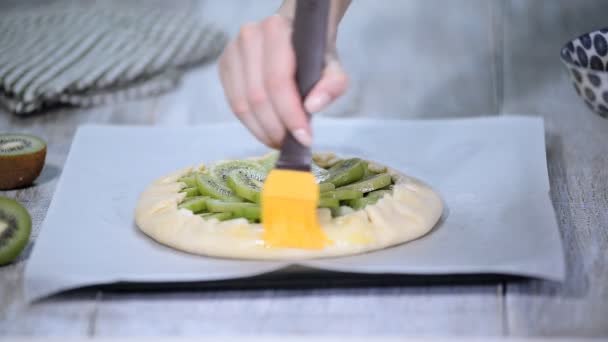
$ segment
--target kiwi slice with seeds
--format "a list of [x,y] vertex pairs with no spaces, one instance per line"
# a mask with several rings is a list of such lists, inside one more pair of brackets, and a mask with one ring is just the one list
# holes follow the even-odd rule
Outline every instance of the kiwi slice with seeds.
[[46,156],[47,146],[45,141],[35,136],[23,134],[0,134],[0,190],[7,190],[19,188],[31,185],[35,179],[39,176],[43,168]]
[[27,244],[31,233],[31,218],[27,210],[20,204],[14,200],[4,197],[0,197],[0,265],[4,265],[12,262],[20,254]]
[[355,182],[359,180],[363,177],[365,170],[364,162],[358,158],[348,159],[342,160],[337,163],[328,170],[329,175],[325,182],[329,182],[334,184],[337,187]]
[[266,170],[259,164],[253,161],[239,160],[231,160],[219,162],[211,166],[209,170],[209,174],[214,177],[225,182],[227,178],[229,173],[235,170],[250,170],[256,172],[251,174],[252,178],[253,178],[259,181],[264,181],[266,174]]
[[261,211],[259,205],[254,203],[238,202],[229,202],[213,199],[207,200],[207,208],[209,212],[221,212],[219,213],[227,212],[232,214],[236,217],[240,217],[255,221],[260,219]]
[[239,197],[227,186],[221,181],[217,179],[206,174],[196,174],[196,179],[197,187],[201,195],[205,195],[217,199],[234,202],[241,202],[244,200]]
[[196,196],[194,197],[188,198],[179,205],[178,208],[182,209],[186,209],[191,211],[194,213],[198,213],[202,212],[207,208],[206,201],[211,198],[210,197],[204,196]]
[[364,193],[370,192],[379,189],[383,188],[392,184],[392,180],[391,176],[387,173],[375,175],[363,180],[350,184],[344,186],[336,189],[336,190],[343,189],[348,189],[358,191]]
[[344,189],[340,188],[338,189],[322,193],[320,197],[333,198],[339,200],[348,200],[355,199],[363,197],[363,193],[362,192],[350,189]]
[[263,185],[262,181],[259,181],[260,177],[256,171],[247,169],[236,169],[229,173],[226,179],[228,185],[237,195],[250,201],[256,203],[260,203],[260,197]]

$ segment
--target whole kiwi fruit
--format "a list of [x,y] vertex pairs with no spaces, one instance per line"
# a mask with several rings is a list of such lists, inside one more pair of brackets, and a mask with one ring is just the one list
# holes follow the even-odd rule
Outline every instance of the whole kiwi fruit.
[[24,134],[0,134],[0,190],[9,190],[23,187],[31,185],[35,179],[39,176],[43,168],[45,162],[47,147],[46,142],[40,138],[35,136]]

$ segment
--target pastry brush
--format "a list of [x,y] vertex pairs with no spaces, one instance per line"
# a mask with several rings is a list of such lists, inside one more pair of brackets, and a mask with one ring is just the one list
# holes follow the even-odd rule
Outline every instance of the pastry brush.
[[[288,132],[283,142],[276,166],[266,178],[262,191],[261,205],[262,224],[264,228],[264,239],[266,244],[273,247],[312,249],[320,249],[330,243],[318,222],[317,213],[317,205],[319,197],[319,187],[311,170],[312,154],[310,148],[301,144]],[[329,0],[297,0],[292,37],[296,60],[296,81],[301,98],[304,98],[320,78],[324,64],[325,47],[327,39],[327,30],[329,7]],[[310,114],[306,114],[310,121]]]

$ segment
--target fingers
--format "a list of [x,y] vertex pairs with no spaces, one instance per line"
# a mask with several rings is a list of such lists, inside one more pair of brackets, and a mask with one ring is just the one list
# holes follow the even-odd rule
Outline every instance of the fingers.
[[273,147],[280,147],[285,134],[285,128],[274,110],[267,91],[264,84],[263,61],[264,57],[264,38],[261,26],[257,24],[244,25],[238,40],[240,54],[244,68],[244,77],[246,88],[246,96],[249,108],[253,111],[265,134],[269,141],[269,145]]
[[335,57],[329,57],[326,62],[326,66],[324,70],[321,78],[317,84],[313,88],[307,96],[304,102],[304,106],[307,111],[311,113],[319,112],[325,108],[337,98],[345,92],[348,86],[348,78],[341,65]]
[[246,92],[245,87],[242,81],[243,69],[239,50],[236,42],[231,42],[225,49],[219,61],[219,75],[225,91],[226,98],[232,110],[238,118],[258,140],[267,145],[271,143],[269,138],[266,135],[261,125],[250,108],[246,98]]
[[343,93],[348,85],[348,79],[334,55],[328,57],[322,77],[307,97],[304,106],[300,97],[295,80],[296,60],[291,41],[291,23],[286,17],[274,15],[259,23],[248,24],[243,26],[237,38],[227,45],[220,58],[219,67],[220,79],[224,87],[226,97],[232,110],[243,124],[263,143],[274,148],[279,148],[288,130],[303,145],[310,146],[312,142],[312,135],[306,112],[314,113],[323,109]]
[[264,84],[275,112],[286,129],[303,145],[310,146],[312,142],[311,131],[306,114],[303,108],[295,81],[296,62],[294,52],[291,43],[291,29],[289,21],[283,17],[277,15],[269,18],[262,23],[262,28],[264,35],[264,51],[269,53],[264,57]]

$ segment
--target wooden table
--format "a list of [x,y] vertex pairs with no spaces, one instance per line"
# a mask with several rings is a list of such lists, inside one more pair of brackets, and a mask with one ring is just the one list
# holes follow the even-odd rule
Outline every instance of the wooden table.
[[[608,121],[590,112],[576,96],[558,60],[558,49],[569,37],[602,26],[608,4],[600,0],[571,1],[479,0],[442,1],[385,1],[355,0],[341,28],[340,53],[352,78],[351,91],[323,115],[338,117],[374,116],[408,118],[452,117],[519,114],[539,115],[545,118],[551,194],[567,256],[567,278],[563,284],[534,280],[521,282],[466,286],[428,286],[348,289],[274,290],[112,294],[103,292],[55,297],[29,307],[23,303],[22,269],[31,249],[31,244],[16,264],[0,268],[0,334],[88,336],[222,334],[460,335],[545,335],[608,336]],[[84,123],[160,125],[185,125],[234,120],[226,106],[214,64],[188,73],[179,89],[161,97],[91,109],[62,110],[23,119],[0,112],[0,131],[28,132],[44,137],[49,145],[47,165],[35,187],[0,193],[26,204],[34,219],[34,242],[65,162],[76,127]],[[273,9],[277,2],[193,1],[177,3],[181,6],[190,6],[234,35],[241,23],[263,17]]]

